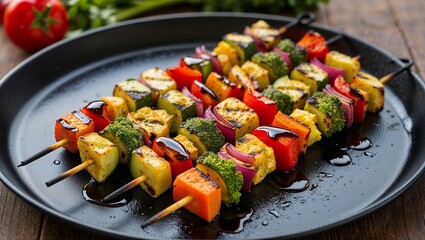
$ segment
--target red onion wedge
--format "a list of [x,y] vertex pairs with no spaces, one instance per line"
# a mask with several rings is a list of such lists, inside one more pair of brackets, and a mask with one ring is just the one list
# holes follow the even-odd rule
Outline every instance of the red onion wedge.
[[255,41],[256,45],[257,51],[262,52],[266,52],[266,47],[262,40],[254,34],[252,33],[248,27],[246,27],[243,33],[244,35],[248,35],[249,36]]
[[212,120],[216,122],[216,126],[217,126],[224,136],[226,141],[232,143],[236,142],[235,141],[235,132],[236,130],[234,126],[227,122],[224,122],[217,117],[217,115],[212,112],[211,107],[208,107],[205,111],[204,116],[202,116],[206,119]]
[[273,52],[274,52],[280,56],[286,63],[287,64],[289,69],[293,68],[291,66],[291,62],[289,53],[284,52],[279,49],[275,47],[273,48]]
[[244,153],[238,150],[234,145],[230,143],[226,143],[223,147],[225,148],[227,152],[230,156],[235,158],[247,164],[248,164],[252,165],[254,161],[254,157],[250,155]]
[[213,65],[213,71],[219,74],[223,74],[222,67],[219,61],[215,55],[212,52],[208,51],[204,45],[200,46],[195,48],[195,57],[199,57],[206,58],[210,59]]
[[142,130],[143,131],[142,136],[142,137],[144,144],[150,148],[152,148],[153,143],[149,137],[148,136],[146,132],[147,131]]
[[350,128],[353,122],[354,116],[354,100],[351,99],[339,93],[328,84],[327,84],[325,88],[323,89],[323,93],[333,96],[337,97],[340,99],[344,112],[345,122],[345,126],[346,128]]
[[197,116],[199,117],[203,117],[204,116],[203,105],[203,101],[192,94],[187,88],[188,87],[183,87],[182,89],[182,93],[188,97],[195,102],[197,112]]
[[332,85],[333,85],[334,80],[339,76],[344,76],[344,70],[331,67],[326,65],[316,58],[315,58],[310,61],[310,62],[323,70],[328,73],[328,83]]

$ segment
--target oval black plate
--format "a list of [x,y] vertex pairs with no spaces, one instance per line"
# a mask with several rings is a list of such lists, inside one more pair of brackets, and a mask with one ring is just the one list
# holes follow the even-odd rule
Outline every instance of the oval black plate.
[[[364,124],[355,131],[367,136],[374,144],[367,152],[347,150],[353,161],[349,166],[341,167],[333,166],[321,159],[325,145],[323,141],[312,146],[297,167],[309,180],[311,185],[307,191],[295,193],[278,190],[267,180],[252,189],[252,193],[243,195],[239,211],[252,214],[244,224],[243,231],[233,234],[218,231],[221,224],[229,224],[218,220],[208,224],[183,209],[163,220],[144,229],[140,226],[142,222],[172,202],[170,190],[155,201],[140,189],[133,189],[133,200],[125,206],[114,208],[107,208],[87,202],[82,195],[83,186],[91,180],[85,171],[49,188],[44,185],[46,181],[79,163],[79,158],[61,149],[25,167],[16,168],[20,161],[54,142],[53,127],[57,118],[105,95],[111,95],[114,84],[127,78],[136,77],[143,71],[152,67],[166,68],[177,64],[180,57],[186,54],[192,54],[196,45],[205,44],[210,50],[225,33],[238,31],[260,19],[264,19],[276,27],[284,25],[292,19],[276,16],[252,14],[233,14],[225,13],[203,14],[193,13],[146,18],[94,31],[56,45],[32,56],[8,74],[0,83],[0,100],[1,104],[0,161],[1,180],[14,192],[31,204],[45,212],[79,226],[111,235],[139,238],[239,238],[290,237],[305,235],[331,228],[360,217],[382,206],[400,194],[418,178],[424,169],[425,154],[423,146],[424,130],[421,120],[425,118],[425,108],[415,107],[417,103],[425,102],[425,88],[423,82],[416,74],[406,72],[391,81],[386,87],[386,98],[385,109],[378,114],[368,114]],[[382,76],[399,68],[402,64],[391,54],[356,38],[348,37],[346,41],[337,42],[332,48],[353,56],[360,55],[363,69],[377,76]],[[297,40],[309,29],[317,30],[327,38],[334,36],[336,32],[322,26],[292,28],[286,37]],[[129,178],[125,173],[113,177],[127,176],[118,180],[124,182]]]

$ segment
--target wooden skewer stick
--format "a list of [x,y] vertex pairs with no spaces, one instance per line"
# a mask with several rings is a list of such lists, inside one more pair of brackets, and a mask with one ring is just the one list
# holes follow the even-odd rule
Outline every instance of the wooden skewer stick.
[[362,57],[359,55],[356,56],[351,59],[356,60],[358,60]]
[[189,203],[193,200],[193,196],[191,195],[189,195],[176,202],[160,212],[156,214],[150,218],[142,224],[142,228],[143,228],[157,221],[158,221],[174,212]]
[[409,59],[401,59],[399,60],[406,64],[404,66],[397,70],[384,76],[385,77],[380,78],[380,82],[383,84],[384,84],[399,74],[407,69],[408,69],[413,65],[413,61]]
[[109,202],[112,200],[113,200],[120,195],[133,188],[137,186],[141,183],[147,180],[149,178],[145,175],[141,175],[143,176],[138,177],[111,193],[105,197],[100,201],[105,202]]
[[36,160],[61,147],[68,143],[70,141],[67,139],[63,139],[51,145],[37,153],[25,160],[20,163],[17,167],[25,166],[26,165]]
[[88,160],[65,172],[49,181],[45,183],[47,187],[49,187],[63,180],[68,177],[73,175],[81,171],[94,164],[94,160]]

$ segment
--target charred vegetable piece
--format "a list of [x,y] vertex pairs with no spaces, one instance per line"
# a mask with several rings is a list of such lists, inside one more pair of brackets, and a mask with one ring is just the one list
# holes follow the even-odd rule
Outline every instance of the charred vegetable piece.
[[228,55],[223,54],[219,54],[218,53],[217,58],[221,66],[223,75],[227,76],[230,71],[230,70],[233,66],[233,65],[230,60]]
[[282,128],[290,131],[295,133],[298,137],[297,141],[298,145],[298,149],[299,153],[305,153],[308,145],[308,141],[311,130],[307,125],[296,119],[291,117],[290,116],[280,112],[278,112],[275,117],[274,122],[273,120],[272,126]]
[[324,94],[322,92],[318,92],[308,99],[304,109],[305,110],[316,115],[318,119],[318,129],[325,137],[329,137],[335,133],[342,131],[344,129],[345,121],[344,112],[341,106],[340,100],[336,97]]
[[292,170],[298,162],[298,153],[299,153],[297,140],[298,136],[294,133],[288,130],[280,128],[267,126],[260,126],[253,131],[253,135],[260,139],[265,144],[273,149],[276,162],[276,170],[287,171]]
[[307,61],[307,52],[305,49],[298,46],[291,40],[289,39],[285,39],[281,41],[276,45],[278,49],[289,54],[292,66],[295,67],[302,63]]
[[185,147],[180,143],[172,138],[164,137],[158,137],[153,143],[152,149],[161,157],[168,161],[170,165],[171,169],[172,179],[176,178],[180,174],[184,172],[193,167],[192,160],[189,153]]
[[195,214],[206,221],[211,222],[218,214],[220,210],[221,204],[221,191],[220,186],[207,176],[199,170],[195,168],[193,168],[179,175],[175,180],[173,184],[173,197],[174,201],[180,200],[188,196],[192,196],[192,200],[184,206],[187,210]]
[[265,89],[269,84],[270,86],[270,81],[268,73],[268,71],[256,64],[250,61],[246,61],[241,67],[241,68],[248,76],[252,81],[257,83],[258,87],[259,90]]
[[270,82],[272,83],[277,79],[283,76],[288,75],[288,66],[284,60],[277,54],[273,52],[267,52],[265,53],[257,53],[252,57],[251,61],[257,64],[268,71]]
[[179,134],[173,139],[175,140],[181,144],[182,144],[185,149],[189,152],[191,159],[196,159],[198,156],[198,150],[190,140],[185,136],[181,134]]
[[[225,71],[224,70],[225,66],[227,66],[227,62],[231,63],[230,64],[230,68],[235,65],[238,65],[239,63],[237,50],[228,43],[224,41],[220,41],[214,51],[218,56],[218,58],[222,66],[224,74],[226,75]],[[227,56],[227,59],[219,56],[222,55]],[[223,64],[225,60],[226,64]]]
[[135,79],[130,79],[119,82],[115,87],[113,93],[114,96],[123,98],[127,104],[128,108],[130,112],[136,111],[136,110],[145,106],[152,106],[153,104],[152,93],[150,89]]
[[79,137],[77,144],[80,150],[80,157],[83,162],[90,160],[94,160],[94,164],[86,168],[90,175],[99,183],[103,182],[110,176],[117,166],[119,162],[119,152],[117,147],[112,142],[96,133],[93,132]]
[[178,132],[178,133],[183,135],[187,137],[194,145],[198,150],[200,155],[206,151],[210,151],[217,152],[225,143],[224,136],[217,127],[214,121],[201,118],[190,118],[184,122]]
[[203,105],[203,109],[207,109],[209,106],[213,107],[217,105],[219,101],[219,99],[215,93],[208,87],[204,84],[200,82],[196,81],[194,81],[191,87],[191,93],[196,97],[202,100]]
[[108,116],[107,107],[109,105],[102,100],[97,100],[91,102],[84,107],[80,109],[80,111],[93,120],[95,127],[95,131],[98,132],[102,131],[106,126],[110,124],[110,120]]
[[326,85],[328,81],[328,74],[323,70],[316,66],[316,65],[308,63],[303,63],[294,68],[290,75],[290,78],[294,80],[298,80],[303,82],[307,85],[310,86],[310,90],[311,90],[310,94],[312,94],[318,91],[321,91]]
[[289,114],[293,111],[294,103],[291,98],[291,96],[277,89],[270,87],[269,87],[262,91],[263,95],[268,98],[276,102],[277,106],[277,111],[280,111],[284,113]]
[[156,111],[148,107],[144,107],[139,109],[135,112],[131,112],[127,117],[133,124],[136,129],[141,130],[141,134],[143,134],[143,131],[146,132],[151,141],[157,137],[163,137],[161,136],[169,137],[169,129],[166,121],[164,121],[162,117],[158,115]]
[[228,33],[223,37],[223,41],[227,42],[229,45],[236,49],[238,56],[238,62],[240,65],[251,58],[257,51],[255,41],[249,36],[237,33]]
[[140,183],[140,186],[152,197],[156,198],[170,188],[172,184],[172,180],[170,164],[164,159],[157,155],[153,150],[146,146],[142,146],[134,151],[132,154],[132,157],[130,161],[130,171],[133,178],[137,178],[143,175],[147,176],[146,180]]
[[100,99],[109,105],[106,107],[108,114],[108,116],[111,121],[115,120],[118,117],[123,117],[127,116],[128,112],[129,112],[128,107],[126,103],[123,98],[119,97],[111,96],[105,96]]
[[308,53],[308,60],[310,60],[316,58],[320,60],[322,62],[324,62],[326,54],[330,51],[327,45],[326,40],[322,35],[317,32],[311,31],[309,31],[304,35],[302,39],[297,42],[297,46],[304,48]]
[[186,66],[174,66],[176,67],[171,67],[166,69],[166,73],[173,79],[175,80],[177,85],[177,89],[181,91],[183,87],[187,87],[189,90],[194,80],[195,81],[202,81],[202,73],[196,70],[194,70]]
[[311,131],[308,138],[308,142],[307,146],[311,146],[312,144],[321,140],[321,134],[316,125],[318,120],[316,115],[301,109],[295,109],[290,115],[290,116],[307,125],[311,130]]
[[63,146],[67,151],[74,153],[78,152],[77,140],[81,136],[89,133],[94,132],[94,122],[84,114],[79,111],[74,111],[74,112],[67,114],[56,120],[55,128],[54,133],[55,131],[55,138],[57,142],[58,142],[64,139],[68,139],[68,143]]
[[259,92],[258,92],[254,90],[248,89],[245,93],[243,100],[245,104],[256,112],[258,116],[260,121],[260,125],[270,125],[272,122],[276,113],[277,113],[277,103],[274,101],[268,98]]
[[243,86],[239,84],[236,84],[232,82],[225,77],[221,75],[214,72],[209,75],[209,76],[206,81],[205,85],[215,93],[219,100],[220,101],[222,101],[228,98],[233,97],[240,99],[242,99],[244,92],[245,91]]
[[241,193],[240,193],[243,183],[243,178],[241,173],[237,171],[237,167],[235,163],[231,160],[225,160],[219,157],[213,152],[207,152],[200,156],[197,160],[197,164],[196,168],[200,170],[214,181],[220,185],[221,191],[221,198],[225,205],[229,207],[232,205],[236,204],[240,201]]
[[287,76],[285,76],[278,79],[274,82],[272,86],[273,88],[282,90],[285,89],[290,89],[301,90],[304,92],[305,92],[310,96],[311,91],[309,86],[303,82],[301,81],[288,79],[290,78]]
[[185,95],[179,91],[175,90],[172,90],[168,92],[159,96],[157,103],[157,109],[161,109],[165,110],[168,114],[173,115],[173,121],[169,131],[175,132],[179,129],[182,122],[192,117],[196,117],[197,115],[196,109],[195,102]]
[[283,93],[289,95],[291,99],[294,104],[293,109],[299,108],[303,108],[308,98],[309,94],[303,90],[301,89],[278,89]]
[[235,133],[235,141],[247,133],[251,133],[253,129],[259,126],[259,120],[258,116],[253,109],[249,108],[246,104],[235,98],[230,98],[223,101],[216,106],[215,110],[220,117],[227,121],[236,128]]
[[336,68],[345,70],[344,71],[344,78],[347,83],[351,83],[355,74],[357,74],[360,70],[360,64],[358,60],[358,58],[351,58],[351,57],[336,51],[332,51],[326,54],[325,62],[325,65]]
[[213,66],[211,60],[200,57],[195,57],[185,56],[187,57],[183,57],[180,61],[180,66],[185,66],[190,68],[199,72],[201,72],[202,76],[202,82],[205,82],[206,79],[213,69]]
[[133,128],[133,124],[129,119],[125,118],[118,118],[104,129],[101,135],[109,140],[115,144],[118,148],[119,154],[119,158],[121,163],[126,164],[130,161],[132,152],[136,149],[143,145],[142,137],[140,133],[137,129]]
[[245,28],[244,34],[251,36],[256,42],[257,49],[260,51],[268,51],[272,49],[275,45],[275,44],[279,42],[284,31],[284,29],[276,29],[271,27],[268,23],[263,20],[260,20],[250,26]]
[[276,163],[273,149],[269,147],[265,144],[259,139],[255,136],[251,134],[247,134],[240,138],[236,142],[236,148],[241,152],[247,155],[253,156],[254,160],[253,161],[252,166],[257,169],[257,171],[253,179],[253,184],[255,185],[261,182],[266,176],[268,174],[272,172],[276,169]]
[[375,113],[380,111],[383,109],[384,105],[385,98],[384,93],[384,87],[382,83],[375,77],[369,74],[362,72],[358,72],[354,77],[351,86],[364,91],[368,93],[368,98],[367,111]]
[[250,78],[246,72],[240,67],[240,66],[237,65],[233,66],[228,75],[228,79],[232,82],[236,84],[239,84],[243,86],[247,89],[258,89],[258,82],[254,79]]
[[152,91],[154,96],[154,101],[155,103],[158,96],[158,95],[163,94],[171,90],[175,90],[177,89],[177,85],[175,81],[164,71],[156,67],[152,68],[145,71],[140,75],[138,80],[142,83],[149,87]]
[[168,129],[170,129],[172,124],[173,119],[173,115],[168,114],[165,110],[159,109],[155,109],[157,110],[154,110],[156,114],[158,114],[162,119],[164,121],[167,123]]

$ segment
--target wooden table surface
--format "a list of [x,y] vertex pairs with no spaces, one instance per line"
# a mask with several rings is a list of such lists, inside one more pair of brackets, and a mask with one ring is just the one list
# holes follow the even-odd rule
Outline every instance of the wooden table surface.
[[[425,1],[421,0],[351,0],[330,0],[329,4],[321,7],[317,13],[319,22],[353,35],[360,37],[385,49],[400,57],[411,58],[415,63],[413,70],[418,73],[424,80],[425,76]],[[358,220],[344,225],[336,229],[306,238],[309,239],[425,239],[425,174],[404,193],[386,206]],[[59,221],[41,212],[22,200],[0,182],[0,239],[106,239],[101,236],[75,228]],[[0,30],[0,78],[15,66],[29,56],[11,44],[4,33]]]

